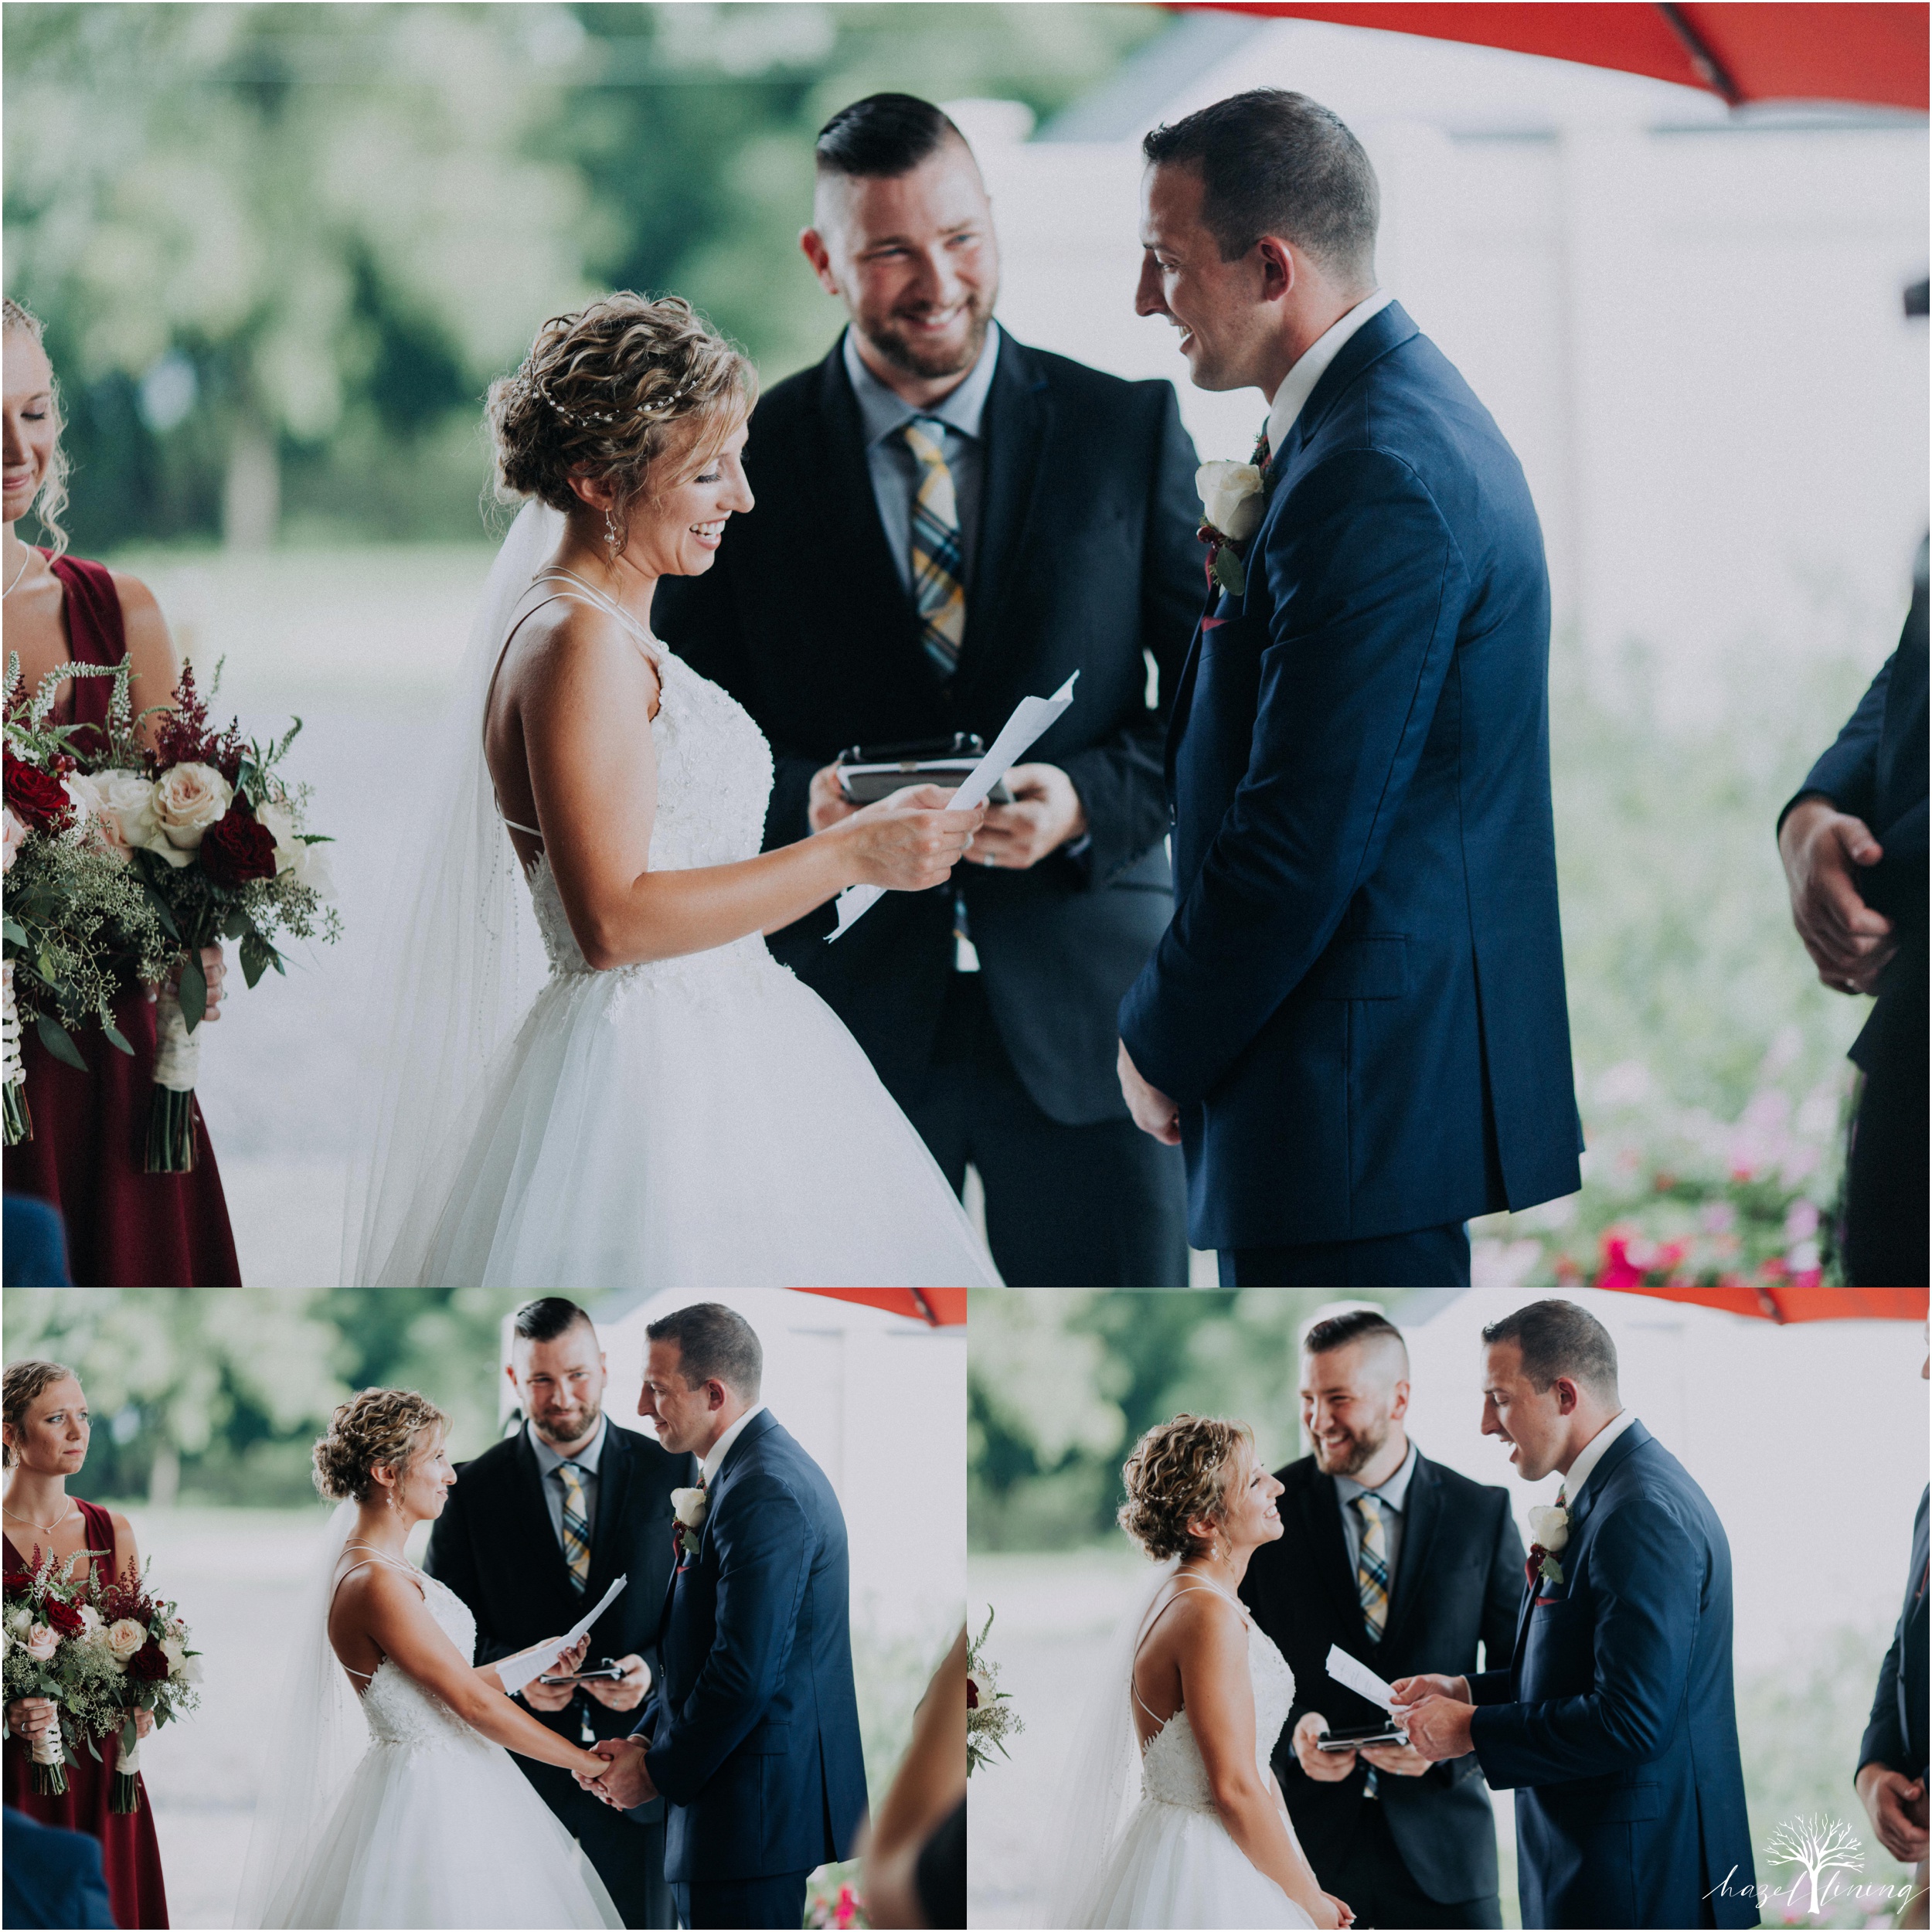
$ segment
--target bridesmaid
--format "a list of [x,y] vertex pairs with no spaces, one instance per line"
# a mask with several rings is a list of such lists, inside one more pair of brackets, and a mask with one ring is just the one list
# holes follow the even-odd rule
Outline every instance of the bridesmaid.
[[[62,1365],[37,1359],[9,1365],[0,1383],[0,1437],[4,1439],[5,1580],[10,1587],[29,1573],[36,1549],[63,1560],[83,1549],[106,1553],[91,1560],[94,1575],[103,1583],[113,1574],[139,1573],[140,1561],[131,1526],[122,1514],[68,1497],[65,1485],[83,1465],[90,1437],[89,1417],[79,1381]],[[109,1808],[111,1776],[120,1745],[114,1735],[98,1738],[99,1763],[82,1744],[66,1770],[68,1790],[59,1797],[36,1794],[32,1787],[32,1741],[53,1722],[51,1701],[26,1698],[5,1706],[4,1802],[43,1823],[86,1832],[100,1840],[114,1918],[121,1927],[165,1927],[168,1920],[151,1807],[139,1775],[140,1808],[131,1814],[114,1814]],[[152,1730],[151,1713],[140,1712],[135,1721],[141,1736]]]
[[[65,1219],[72,1281],[77,1285],[238,1285],[240,1277],[219,1177],[199,1114],[195,1168],[185,1175],[145,1172],[145,1147],[156,1049],[155,1006],[150,989],[131,986],[115,1005],[116,1025],[135,1050],[131,1058],[108,1045],[97,1030],[74,1035],[90,1071],[79,1072],[48,1054],[29,1025],[22,1041],[32,1138],[4,1153],[5,1188],[48,1201]],[[134,709],[165,702],[173,696],[179,671],[165,621],[151,594],[135,578],[64,554],[65,459],[60,448],[58,396],[37,318],[9,298],[0,325],[4,361],[4,466],[0,471],[0,601],[5,604],[5,651],[19,658],[26,692],[63,663],[131,664]],[[66,680],[58,698],[58,721],[100,724],[107,719],[111,680]],[[207,1019],[218,1018],[223,966],[218,947],[203,950],[209,992]],[[32,548],[19,538],[17,522],[35,505],[52,548]]]

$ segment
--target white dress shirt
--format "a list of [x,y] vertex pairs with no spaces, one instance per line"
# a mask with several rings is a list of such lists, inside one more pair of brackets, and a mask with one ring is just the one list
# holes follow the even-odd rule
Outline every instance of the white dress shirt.
[[1564,1478],[1563,1487],[1566,1507],[1573,1509],[1583,1488],[1609,1447],[1637,1420],[1633,1411],[1621,1410],[1578,1454]]
[[1378,291],[1342,315],[1302,354],[1284,379],[1272,401],[1266,427],[1270,454],[1281,451],[1299,414],[1319,380],[1352,335],[1395,299],[1390,293]]
[[753,1418],[764,1411],[765,1405],[760,1402],[747,1410],[721,1434],[702,1460],[701,1472],[703,1485],[708,1489],[713,1482],[730,1450]]

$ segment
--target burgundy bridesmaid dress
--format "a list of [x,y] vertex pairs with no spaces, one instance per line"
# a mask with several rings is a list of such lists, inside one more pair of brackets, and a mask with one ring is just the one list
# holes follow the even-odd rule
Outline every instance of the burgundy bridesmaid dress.
[[[67,1791],[59,1797],[37,1794],[32,1791],[31,1746],[9,1734],[0,1757],[4,1772],[4,1802],[44,1824],[87,1833],[100,1841],[113,1917],[120,1927],[165,1927],[168,1924],[162,1870],[151,1805],[141,1775],[136,1774],[141,1805],[133,1814],[114,1814],[109,1809],[111,1774],[119,1750],[118,1739],[111,1736],[95,1740],[102,1757],[97,1763],[83,1743],[76,1747],[78,1761],[66,1767]],[[112,1519],[106,1509],[77,1500],[86,1524],[89,1548],[114,1549]],[[28,1569],[9,1539],[5,1542],[5,1581],[9,1587],[25,1580]]]
[[[131,1057],[110,1046],[96,1029],[72,1035],[90,1070],[83,1074],[48,1053],[30,1023],[23,1029],[22,1052],[32,1138],[4,1151],[5,1189],[48,1201],[64,1218],[73,1283],[93,1286],[239,1286],[240,1274],[218,1170],[197,1104],[196,1166],[187,1174],[148,1174],[144,1167],[157,1043],[155,1007],[144,988],[133,988],[115,1002],[115,1025],[134,1049]],[[63,586],[70,658],[75,662],[117,665],[127,652],[122,613],[109,570],[100,563],[63,556],[51,563]],[[104,725],[111,702],[111,680],[94,677],[71,682],[71,723]]]

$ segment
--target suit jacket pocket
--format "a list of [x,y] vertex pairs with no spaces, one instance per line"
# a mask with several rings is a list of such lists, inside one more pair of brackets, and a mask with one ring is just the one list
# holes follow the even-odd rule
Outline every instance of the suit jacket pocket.
[[1607,1794],[1593,1808],[1595,1821],[1605,1823],[1634,1821],[1660,1818],[1665,1815],[1662,1786],[1652,1781],[1626,1786]]
[[1406,935],[1369,934],[1332,942],[1311,970],[1305,984],[1311,996],[1324,1000],[1389,999],[1403,997],[1410,991]]
[[755,1756],[784,1756],[790,1750],[790,1723],[788,1720],[764,1723],[753,1727],[739,1748],[742,1752]]

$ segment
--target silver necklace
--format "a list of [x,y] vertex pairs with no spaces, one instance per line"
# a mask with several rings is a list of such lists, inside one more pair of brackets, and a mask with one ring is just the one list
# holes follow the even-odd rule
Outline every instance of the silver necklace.
[[41,1524],[34,1519],[1,1508],[0,1513],[17,1522],[27,1523],[43,1532],[49,1534],[63,1524],[74,1512],[74,1504],[70,1500],[66,1510],[51,1524]]
[[4,591],[0,591],[0,600],[3,600],[19,583],[32,560],[33,551],[28,547],[22,563],[14,578]]

